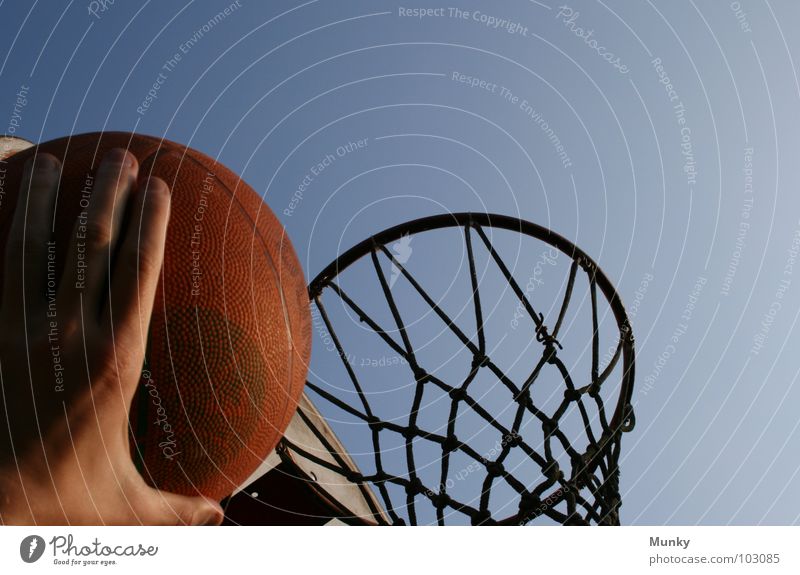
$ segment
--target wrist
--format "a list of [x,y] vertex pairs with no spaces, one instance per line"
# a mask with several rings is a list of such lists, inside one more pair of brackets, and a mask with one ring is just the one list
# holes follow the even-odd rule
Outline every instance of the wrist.
[[0,519],[3,525],[50,525],[63,523],[63,508],[61,499],[54,494],[55,488],[51,485],[42,484],[36,479],[42,475],[28,473],[23,469],[16,466],[9,468],[0,468]]
[[25,493],[19,473],[16,469],[10,470],[0,469],[0,520],[3,525],[29,525],[35,523],[33,516],[29,507],[26,503]]

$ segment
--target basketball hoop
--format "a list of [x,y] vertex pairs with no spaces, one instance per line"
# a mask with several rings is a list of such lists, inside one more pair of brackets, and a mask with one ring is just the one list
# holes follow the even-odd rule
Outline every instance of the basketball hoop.
[[[295,418],[314,434],[313,441],[300,441],[287,433],[276,452],[286,469],[292,469],[325,501],[335,500],[330,489],[302,469],[310,465],[331,473],[360,491],[370,511],[348,512],[347,505],[333,505],[337,519],[354,524],[444,524],[461,521],[475,525],[522,525],[543,520],[568,525],[619,525],[619,459],[622,433],[632,430],[635,422],[631,401],[634,378],[634,340],[628,318],[616,290],[596,263],[573,243],[546,228],[513,217],[476,213],[458,213],[423,218],[393,227],[363,241],[334,260],[309,285],[310,298],[347,375],[345,383],[307,383],[306,392],[335,430],[336,411],[356,422],[355,429],[371,440],[371,454],[350,457],[338,440],[319,424],[319,413],[302,404]],[[474,335],[468,335],[431,295],[390,246],[404,238],[414,238],[438,230],[460,232],[467,261]],[[403,362],[412,406],[404,420],[382,417],[374,407],[374,397],[358,376],[323,297],[332,297]],[[475,259],[477,250],[496,269],[529,321],[530,334],[517,333],[538,349],[535,365],[525,378],[515,381],[492,355],[483,303],[499,296],[482,293]],[[529,290],[523,289],[492,240],[492,234],[510,232],[545,243],[567,257],[568,275],[558,289],[561,299],[546,319]],[[403,280],[470,355],[468,374],[462,381],[450,381],[424,366],[410,336],[404,310],[389,282]],[[590,373],[580,382],[562,357],[567,313],[582,274],[585,278],[591,329],[586,355]],[[394,326],[383,325],[347,292],[339,279],[358,262],[371,264]],[[489,431],[501,433],[502,441],[490,457],[471,445],[458,423],[463,413],[479,417]],[[514,416],[511,424],[501,422],[486,404],[496,403],[487,395],[477,400],[471,386],[483,372],[497,382],[498,393],[509,391],[506,406]],[[471,459],[477,471],[469,478],[480,484],[476,496],[466,499],[453,492],[452,463],[455,457]],[[441,423],[433,430],[421,422],[422,397],[433,389],[450,403]],[[546,411],[532,396],[546,369],[562,389],[557,408]],[[606,303],[615,340],[604,367],[601,363],[599,293]],[[422,444],[437,451],[438,485],[424,482],[416,455]],[[384,452],[388,435],[404,444],[403,457]],[[611,418],[606,411],[608,386],[619,391]],[[531,463],[535,473],[523,473],[511,464],[512,457]],[[564,422],[569,411],[580,423],[569,437]],[[512,501],[492,502],[492,495],[501,485]],[[404,460],[401,471],[390,470],[389,460]],[[367,455],[372,470],[362,472]],[[393,280],[388,279],[385,267],[391,265]]]

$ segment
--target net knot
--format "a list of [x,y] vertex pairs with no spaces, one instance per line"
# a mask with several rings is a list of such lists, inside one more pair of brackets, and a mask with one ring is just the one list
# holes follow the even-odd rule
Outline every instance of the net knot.
[[494,477],[499,477],[503,475],[505,470],[503,464],[499,462],[495,461],[491,461],[486,464],[486,469],[489,476]]
[[495,523],[491,518],[491,513],[487,510],[481,510],[474,513],[471,517],[471,523],[473,526],[486,525],[490,525]]
[[543,474],[551,481],[558,481],[563,478],[563,475],[557,462],[558,461],[552,460],[545,465],[542,469]]
[[522,438],[520,434],[515,431],[511,431],[503,436],[503,444],[512,447],[516,447],[520,446],[522,442]]
[[421,481],[418,477],[413,477],[406,485],[405,489],[407,496],[412,497],[421,493],[425,493],[425,489]]
[[353,483],[361,483],[363,479],[362,474],[354,470],[346,469],[345,476],[348,482]]
[[514,396],[514,401],[526,408],[532,410],[536,409],[529,392],[529,388],[523,388],[519,393]]
[[472,365],[473,369],[476,369],[481,367],[485,367],[490,364],[490,359],[488,355],[482,353],[474,354]]
[[553,348],[551,353],[555,353],[555,347],[562,349],[564,348],[557,339],[552,335],[548,333],[547,327],[544,323],[544,317],[541,312],[536,314],[538,317],[537,326],[535,330],[536,338],[537,342],[543,343],[548,348]]
[[428,383],[431,379],[430,375],[422,369],[418,368],[414,369],[415,381],[420,384]]
[[451,399],[455,401],[462,401],[466,399],[467,393],[465,389],[461,388],[452,388],[448,393]]
[[457,450],[461,447],[461,443],[456,436],[447,436],[445,440],[442,445],[443,450],[448,453],[453,452]]
[[552,365],[556,363],[557,355],[557,350],[555,346],[552,341],[545,342],[545,348],[543,354],[544,358],[547,363]]
[[521,495],[519,506],[519,510],[520,514],[526,517],[533,511],[538,509],[541,505],[541,501],[540,498],[530,493],[525,493]]
[[431,495],[431,500],[434,505],[437,509],[443,509],[447,507],[451,503],[452,499],[445,493],[439,493]]

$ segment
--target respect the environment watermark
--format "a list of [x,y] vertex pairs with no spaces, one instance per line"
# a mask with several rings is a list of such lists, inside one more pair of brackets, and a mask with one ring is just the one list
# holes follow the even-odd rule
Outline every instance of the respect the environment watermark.
[[158,98],[160,91],[166,83],[171,73],[175,71],[186,55],[214,28],[236,11],[242,7],[241,0],[236,0],[194,31],[194,33],[179,44],[174,54],[166,59],[152,84],[136,110],[139,116],[144,116]]
[[453,71],[449,78],[453,81],[471,88],[485,91],[501,98],[503,102],[513,105],[517,108],[534,124],[540,129],[552,146],[564,168],[572,167],[572,160],[560,138],[541,111],[536,108],[533,103],[517,94],[505,85],[472,75],[465,74],[459,71]]

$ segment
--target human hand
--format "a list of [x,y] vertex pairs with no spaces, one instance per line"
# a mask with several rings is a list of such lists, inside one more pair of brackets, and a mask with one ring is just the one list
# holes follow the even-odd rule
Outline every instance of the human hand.
[[27,164],[9,236],[0,307],[0,521],[4,524],[219,524],[224,516],[218,503],[199,497],[186,497],[148,487],[132,462],[128,436],[128,413],[141,376],[149,324],[163,257],[169,211],[169,187],[157,177],[137,187],[138,164],[132,155],[118,148],[107,155],[97,170],[85,226],[85,281],[82,289],[75,289],[79,249],[76,226],[61,279],[55,276],[55,254],[66,250],[49,242],[61,164],[50,154],[39,154]]

